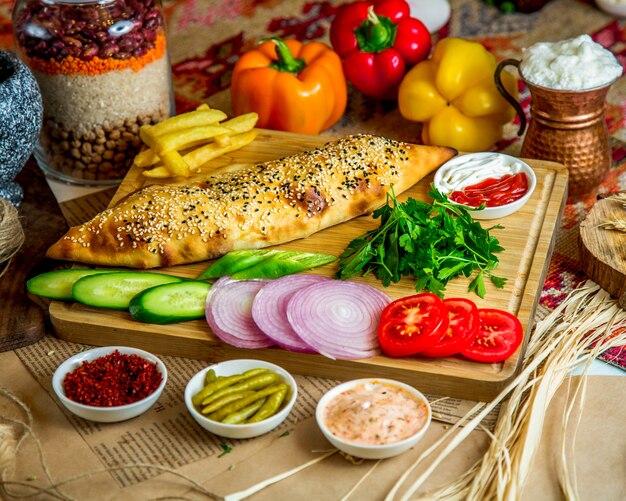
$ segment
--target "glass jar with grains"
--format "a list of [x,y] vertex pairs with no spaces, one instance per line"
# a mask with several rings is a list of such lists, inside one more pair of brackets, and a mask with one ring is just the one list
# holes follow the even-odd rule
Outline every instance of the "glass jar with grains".
[[167,52],[164,23],[159,0],[18,0],[13,11],[13,29],[19,55],[31,68],[40,87],[44,106],[44,119],[40,141],[34,154],[38,164],[47,175],[68,182],[91,185],[115,184],[123,178],[141,147],[139,129],[142,125],[160,122],[173,114],[173,95],[169,60]]

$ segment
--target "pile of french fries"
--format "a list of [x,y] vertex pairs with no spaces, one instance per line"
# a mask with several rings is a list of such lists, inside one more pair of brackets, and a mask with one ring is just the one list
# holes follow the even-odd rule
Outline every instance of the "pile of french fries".
[[134,165],[145,169],[143,175],[150,178],[188,177],[194,172],[198,172],[200,167],[211,160],[224,154],[238,149],[252,142],[259,132],[254,127],[258,119],[257,113],[247,113],[223,122],[227,117],[225,113],[216,109],[211,109],[207,104],[202,104],[195,110],[172,117],[154,125],[145,125],[140,128],[140,137],[145,146],[134,159]]

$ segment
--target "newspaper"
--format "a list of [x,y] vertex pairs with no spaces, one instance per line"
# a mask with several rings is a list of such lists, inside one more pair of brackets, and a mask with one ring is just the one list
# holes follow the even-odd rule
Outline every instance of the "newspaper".
[[[338,381],[297,376],[300,394],[297,405],[284,425],[263,436],[247,440],[229,440],[215,437],[193,422],[182,401],[183,390],[188,378],[207,364],[201,361],[162,356],[170,374],[166,391],[153,408],[137,418],[119,423],[99,424],[86,421],[69,414],[51,392],[51,375],[59,363],[84,347],[52,338],[46,338],[36,344],[13,352],[0,353],[0,425],[10,425],[19,444],[13,463],[6,468],[0,459],[0,498],[15,499],[19,498],[109,501],[123,499],[127,501],[170,498],[194,500],[220,499],[307,464],[312,465],[259,491],[252,497],[255,501],[283,499],[341,499],[352,491],[350,498],[368,501],[383,499],[405,471],[415,468],[408,480],[416,478],[430,463],[416,465],[420,456],[448,433],[450,425],[435,420],[425,436],[414,448],[399,456],[382,461],[356,461],[335,452],[320,432],[312,415],[318,398]],[[576,456],[570,452],[567,459],[579,472],[578,481],[581,499],[619,499],[625,487],[622,472],[626,438],[620,432],[625,401],[614,397],[623,393],[625,378],[590,377],[582,418],[572,414],[572,421],[577,426]],[[562,414],[569,397],[568,388],[561,388],[547,414],[543,437],[522,499],[558,500],[562,496],[557,480],[562,451]],[[488,434],[475,430],[446,457],[419,491],[424,492],[462,477],[484,454],[490,442]],[[454,419],[474,404],[468,402],[433,398],[436,412]],[[0,453],[7,450],[11,441],[0,432]],[[604,411],[610,403],[611,413]]]
[[[60,407],[68,420],[105,468],[113,468],[126,464],[140,463],[165,465],[171,468],[178,468],[222,453],[242,441],[225,439],[212,435],[197,425],[187,410],[183,398],[185,386],[194,374],[208,365],[205,361],[167,356],[160,356],[168,371],[168,382],[158,402],[139,419],[127,421],[124,433],[111,433],[108,425],[85,420]],[[54,370],[62,361],[76,353],[90,347],[79,344],[65,342],[52,337],[46,337],[40,342],[16,351],[21,361],[42,387],[54,398],[50,383]],[[294,375],[298,385],[299,396],[289,417],[274,433],[290,433],[298,424],[314,416],[317,401],[329,389],[341,382],[336,380]],[[434,419],[446,423],[454,423],[469,412],[476,402],[433,395],[426,395],[432,405]],[[110,473],[120,487],[126,487],[159,475],[159,470],[130,470],[120,469]],[[497,414],[496,410],[483,423],[486,428],[493,428]]]

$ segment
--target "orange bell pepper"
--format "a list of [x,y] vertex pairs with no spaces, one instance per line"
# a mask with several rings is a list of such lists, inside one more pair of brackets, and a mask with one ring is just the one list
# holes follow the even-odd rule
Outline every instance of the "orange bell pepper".
[[301,133],[315,134],[334,125],[341,117],[345,111],[347,103],[347,87],[340,58],[328,45],[318,42],[302,43],[296,40],[272,38],[242,56],[235,65],[232,77],[231,93],[233,113],[237,115],[249,112],[256,112],[259,117],[257,127]]

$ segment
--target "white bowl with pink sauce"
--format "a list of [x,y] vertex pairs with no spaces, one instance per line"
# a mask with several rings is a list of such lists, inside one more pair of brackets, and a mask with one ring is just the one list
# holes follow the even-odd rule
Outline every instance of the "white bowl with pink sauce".
[[432,410],[426,397],[412,386],[395,380],[379,378],[366,378],[345,382],[328,391],[319,401],[316,410],[316,419],[319,427],[323,434],[334,447],[354,457],[366,459],[381,459],[396,456],[412,448],[425,434],[432,419]]

